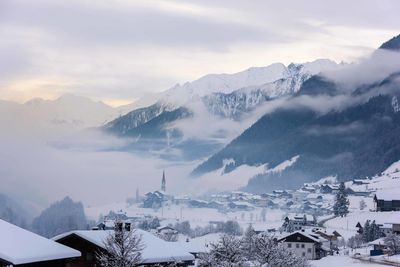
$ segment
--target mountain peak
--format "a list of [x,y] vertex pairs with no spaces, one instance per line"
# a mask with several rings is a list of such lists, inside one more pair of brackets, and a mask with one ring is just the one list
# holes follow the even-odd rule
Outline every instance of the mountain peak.
[[400,35],[398,35],[396,36],[384,43],[379,47],[379,49],[383,49],[395,51],[399,51],[400,49]]

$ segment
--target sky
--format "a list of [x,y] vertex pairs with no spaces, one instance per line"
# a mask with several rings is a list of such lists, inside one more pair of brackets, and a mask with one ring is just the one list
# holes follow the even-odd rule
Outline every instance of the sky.
[[0,32],[2,37],[0,41],[0,99],[21,102],[37,97],[53,99],[67,92],[103,101],[115,106],[129,103],[154,92],[160,92],[180,83],[193,80],[209,73],[233,73],[255,66],[265,66],[275,62],[289,63],[311,61],[318,58],[329,58],[338,62],[352,62],[366,56],[383,42],[399,34],[400,24],[398,13],[400,2],[396,0],[360,0],[310,1],[224,0],[219,1],[133,0],[97,1],[77,0],[60,1],[46,0],[0,0]]

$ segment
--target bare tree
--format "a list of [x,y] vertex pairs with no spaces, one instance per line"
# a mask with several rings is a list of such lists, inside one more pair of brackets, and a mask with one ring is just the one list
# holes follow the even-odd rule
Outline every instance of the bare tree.
[[142,251],[144,247],[141,236],[133,229],[127,229],[123,226],[121,222],[115,222],[115,230],[110,232],[109,236],[104,240],[104,246],[105,250],[100,251],[96,253],[96,258],[100,266],[107,267],[131,267],[136,266],[142,262]]

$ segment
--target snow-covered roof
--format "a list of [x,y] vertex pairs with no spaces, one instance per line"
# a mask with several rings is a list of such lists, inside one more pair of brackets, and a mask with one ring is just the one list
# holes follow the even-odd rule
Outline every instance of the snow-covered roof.
[[315,233],[312,233],[301,230],[302,231],[297,231],[290,233],[285,234],[279,238],[279,241],[284,239],[294,234],[298,233],[314,241],[315,242],[321,243],[327,241],[326,239],[322,237]]
[[0,259],[5,261],[14,265],[62,259],[80,257],[81,253],[78,251],[43,237],[21,228],[0,219]]
[[396,200],[400,200],[400,192],[378,192],[374,195],[376,195],[377,199],[388,200],[386,201]]
[[385,244],[384,240],[385,238],[383,237],[378,239],[377,239],[368,243],[370,245],[383,245]]
[[[186,261],[190,261],[194,260],[194,256],[188,251],[178,244],[174,242],[167,242],[159,238],[148,232],[139,229],[135,229],[136,233],[137,234],[141,235],[144,248],[142,252],[142,259],[144,264],[157,263],[163,262]],[[52,239],[56,241],[60,240],[66,237],[74,234],[98,246],[98,247],[105,248],[103,242],[108,236],[114,232],[113,230],[101,231],[92,231],[89,230],[85,231],[73,231],[62,234],[57,236]]]

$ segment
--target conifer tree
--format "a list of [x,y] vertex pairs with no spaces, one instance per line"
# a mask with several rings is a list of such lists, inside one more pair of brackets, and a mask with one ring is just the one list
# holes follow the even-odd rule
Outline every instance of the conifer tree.
[[337,192],[335,201],[333,209],[334,209],[334,215],[342,217],[345,217],[349,212],[348,208],[349,206],[349,201],[347,196],[346,189],[344,183],[345,182],[341,182],[339,187],[339,191]]

